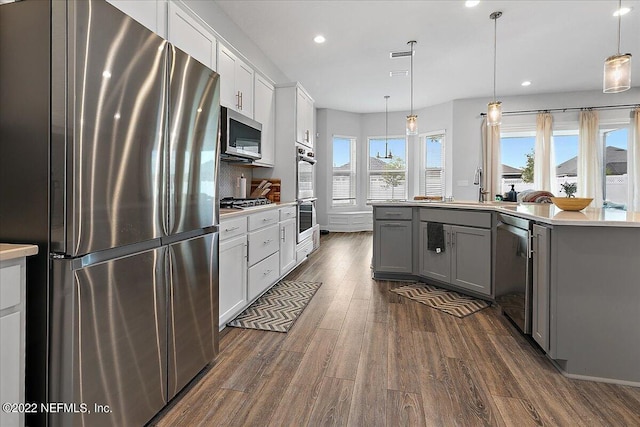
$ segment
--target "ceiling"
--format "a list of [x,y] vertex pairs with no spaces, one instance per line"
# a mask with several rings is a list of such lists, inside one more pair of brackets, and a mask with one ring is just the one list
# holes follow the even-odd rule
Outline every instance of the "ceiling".
[[[616,0],[598,1],[558,0],[482,1],[475,8],[467,8],[463,0],[419,1],[235,0],[216,0],[220,7],[274,63],[291,81],[299,81],[316,101],[316,107],[362,113],[384,111],[384,95],[390,95],[388,111],[404,111],[410,109],[410,77],[389,77],[389,71],[410,69],[410,58],[389,59],[390,51],[409,51],[408,40],[416,40],[414,60],[414,110],[458,99],[484,97],[490,100],[493,88],[493,49],[494,23],[488,16],[494,11],[504,12],[497,22],[497,98],[504,96],[602,89],[603,60],[617,51],[617,17],[611,16],[617,8]],[[634,9],[622,17],[621,52],[633,54],[632,86],[640,86],[640,0],[625,0],[621,3]],[[312,39],[318,34],[324,35],[327,41],[319,46]],[[526,79],[533,83],[527,87],[520,86]]]

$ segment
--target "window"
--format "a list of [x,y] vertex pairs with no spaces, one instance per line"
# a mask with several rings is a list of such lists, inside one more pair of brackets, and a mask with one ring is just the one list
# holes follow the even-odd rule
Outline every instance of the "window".
[[603,197],[607,204],[627,205],[628,197],[628,179],[627,164],[628,158],[627,153],[629,129],[625,126],[609,126],[601,128],[600,134],[604,148],[604,190]]
[[502,132],[500,149],[501,153],[502,170],[501,191],[503,194],[511,190],[511,185],[514,185],[515,190],[518,192],[529,189],[533,189],[534,185],[533,180],[533,159],[535,143],[535,129],[530,131],[510,132]]
[[[577,183],[578,179],[578,156],[579,132],[577,128],[575,129],[555,131],[553,132],[556,167],[557,187],[559,193],[560,191],[560,184],[565,183]],[[556,196],[564,196],[564,193],[560,194]]]
[[422,139],[421,171],[419,187],[419,191],[421,195],[430,196],[440,196],[444,198],[445,186],[444,163],[444,144],[445,136],[443,132],[435,134],[425,135]]
[[334,136],[333,141],[333,159],[332,182],[332,206],[347,206],[356,204],[356,158],[355,154],[356,150],[356,139],[351,137],[344,137]]
[[368,200],[394,200],[407,198],[407,183],[406,138],[392,137],[387,139],[383,138],[369,138],[368,183]]

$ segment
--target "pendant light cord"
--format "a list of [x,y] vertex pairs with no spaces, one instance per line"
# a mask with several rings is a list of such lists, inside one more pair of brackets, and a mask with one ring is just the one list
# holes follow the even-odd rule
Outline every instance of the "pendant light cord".
[[497,19],[500,15],[493,17],[494,21],[494,53],[493,76],[493,100],[495,103],[496,99],[496,81],[497,59]]
[[414,50],[413,48],[415,41],[410,41],[411,47],[411,59],[410,66],[411,70],[410,87],[410,110],[411,110],[410,114],[413,115],[413,62]]
[[617,47],[618,45],[617,54],[620,55],[621,33],[621,15],[622,17],[621,10],[621,0],[619,0],[618,15],[618,40]]

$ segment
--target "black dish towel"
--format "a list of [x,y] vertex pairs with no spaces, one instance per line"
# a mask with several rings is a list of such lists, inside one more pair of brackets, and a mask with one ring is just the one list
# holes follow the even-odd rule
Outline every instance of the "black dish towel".
[[427,250],[434,251],[439,253],[445,251],[445,240],[443,224],[437,223],[433,223],[429,222],[427,225]]

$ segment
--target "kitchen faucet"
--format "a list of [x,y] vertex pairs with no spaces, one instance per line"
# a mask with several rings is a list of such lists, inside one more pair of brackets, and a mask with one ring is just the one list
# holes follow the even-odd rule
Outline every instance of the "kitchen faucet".
[[482,186],[482,178],[483,172],[481,167],[477,167],[475,172],[474,181],[474,185],[478,185],[479,186],[478,193],[478,202],[483,202],[484,200],[484,195],[487,194]]

